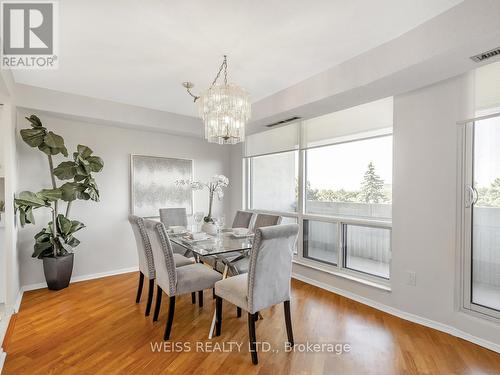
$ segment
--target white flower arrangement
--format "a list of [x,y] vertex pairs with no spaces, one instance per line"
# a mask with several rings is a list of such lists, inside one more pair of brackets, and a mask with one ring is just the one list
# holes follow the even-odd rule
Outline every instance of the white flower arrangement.
[[197,180],[177,180],[176,185],[180,187],[189,187],[193,190],[202,190],[205,188],[207,188],[209,192],[209,211],[207,215],[204,219],[205,222],[213,222],[211,215],[213,200],[214,196],[217,196],[218,200],[222,200],[224,193],[223,189],[229,185],[229,180],[226,176],[222,175],[213,175],[209,181],[205,182]]

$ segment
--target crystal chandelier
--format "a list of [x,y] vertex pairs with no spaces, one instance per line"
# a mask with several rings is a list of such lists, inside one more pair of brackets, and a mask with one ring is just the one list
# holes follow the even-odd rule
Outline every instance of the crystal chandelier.
[[[227,56],[224,54],[224,59],[215,78],[210,87],[198,96],[194,95],[191,90],[195,85],[191,82],[184,82],[183,85],[187,90],[188,94],[194,98],[194,102],[198,102],[199,114],[204,123],[205,129],[205,137],[208,142],[222,144],[234,144],[245,141],[245,126],[251,115],[251,106],[249,98],[249,94],[245,89],[233,84],[228,84],[227,79]],[[222,71],[224,74],[224,80],[223,84],[218,83]]]

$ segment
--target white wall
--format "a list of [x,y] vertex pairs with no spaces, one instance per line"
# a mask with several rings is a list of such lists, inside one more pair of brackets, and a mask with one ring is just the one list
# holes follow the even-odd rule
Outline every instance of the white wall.
[[[79,201],[73,204],[71,216],[84,222],[88,227],[77,234],[82,243],[76,250],[75,258],[74,277],[104,272],[110,272],[137,266],[137,259],[135,245],[127,219],[130,203],[129,157],[131,153],[140,154],[194,159],[194,178],[206,179],[215,174],[230,175],[229,149],[216,145],[212,145],[199,138],[174,136],[162,133],[126,129],[44,115],[40,117],[45,126],[64,137],[68,150],[72,152],[78,143],[88,145],[105,161],[105,169],[96,178],[101,194],[101,203]],[[26,145],[18,135],[19,183],[19,190],[37,190],[50,185],[47,160],[41,152]],[[41,261],[31,258],[34,234],[49,220],[48,214],[39,210],[36,214],[37,225],[19,229],[19,237],[18,246],[20,255],[21,283],[25,285],[44,282]],[[195,192],[194,209],[207,212],[208,204],[206,191]],[[221,203],[215,202],[215,211],[229,214],[229,198]],[[18,115],[18,130],[26,126],[25,116],[32,113],[24,110]]]
[[14,217],[13,198],[17,184],[16,174],[17,166],[15,132],[16,117],[15,114],[15,107],[9,98],[2,97],[3,106],[1,111],[0,126],[1,139],[4,147],[3,152],[5,183],[5,197],[4,236],[4,262],[5,268],[1,270],[2,283],[4,287],[6,304],[11,308],[15,303],[20,289],[19,264],[19,258],[16,245],[17,241],[17,230]]

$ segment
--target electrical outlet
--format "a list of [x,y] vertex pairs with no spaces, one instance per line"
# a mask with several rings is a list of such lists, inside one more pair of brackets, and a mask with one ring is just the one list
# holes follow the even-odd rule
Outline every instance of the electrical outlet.
[[412,271],[407,271],[407,284],[411,286],[416,286],[416,272]]

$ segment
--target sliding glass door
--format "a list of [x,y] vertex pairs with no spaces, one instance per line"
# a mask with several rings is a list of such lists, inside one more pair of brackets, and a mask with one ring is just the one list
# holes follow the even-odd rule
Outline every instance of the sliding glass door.
[[466,285],[465,303],[466,307],[494,316],[500,316],[500,116],[483,119],[467,125],[466,136],[467,157],[466,161],[464,197],[466,232],[465,281]]

